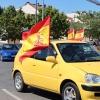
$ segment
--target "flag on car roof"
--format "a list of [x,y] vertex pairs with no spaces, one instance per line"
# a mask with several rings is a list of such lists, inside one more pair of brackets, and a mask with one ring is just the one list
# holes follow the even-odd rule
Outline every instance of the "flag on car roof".
[[82,41],[84,37],[84,29],[80,29],[82,30],[78,30],[75,35],[75,40]]
[[68,40],[74,40],[74,28],[73,28],[69,30],[68,33]]
[[49,46],[50,42],[50,16],[47,17],[43,20],[39,22],[34,26],[30,29],[31,30],[27,32],[23,32],[22,37],[23,41],[22,46],[22,52],[20,57],[19,60],[20,61],[24,60],[24,59],[33,55],[40,50],[45,48]]

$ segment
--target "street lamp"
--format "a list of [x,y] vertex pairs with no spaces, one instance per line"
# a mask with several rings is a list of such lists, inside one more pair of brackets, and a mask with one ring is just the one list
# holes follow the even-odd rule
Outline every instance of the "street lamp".
[[[44,0],[42,0],[42,21],[44,18]],[[35,19],[35,25],[37,22],[37,9],[38,11],[37,6],[37,0],[36,1],[36,6]]]
[[42,0],[42,21],[44,18],[44,0]]
[[37,22],[37,0],[36,1],[36,6],[35,17],[35,25]]

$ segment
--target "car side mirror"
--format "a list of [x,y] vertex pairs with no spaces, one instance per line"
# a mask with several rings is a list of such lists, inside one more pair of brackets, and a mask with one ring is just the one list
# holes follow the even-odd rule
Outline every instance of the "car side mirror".
[[58,63],[55,58],[54,56],[47,56],[46,59],[46,61],[54,63]]

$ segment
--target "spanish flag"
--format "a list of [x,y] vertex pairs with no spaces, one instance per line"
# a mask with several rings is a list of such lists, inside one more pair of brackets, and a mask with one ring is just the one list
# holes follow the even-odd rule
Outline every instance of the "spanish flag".
[[27,36],[28,38],[29,31],[26,31],[22,33],[22,39],[23,41],[26,40]]
[[40,50],[45,48],[49,46],[50,42],[50,16],[47,17],[43,20],[39,22],[34,26],[29,30],[31,31],[23,32],[22,37],[23,41],[22,46],[21,50],[22,48],[21,54],[19,58],[19,61],[23,61],[24,59],[33,55]]
[[68,40],[74,40],[74,29],[70,29],[68,32]]
[[80,29],[82,30],[78,30],[75,35],[75,40],[80,41],[82,41],[84,37],[84,29]]

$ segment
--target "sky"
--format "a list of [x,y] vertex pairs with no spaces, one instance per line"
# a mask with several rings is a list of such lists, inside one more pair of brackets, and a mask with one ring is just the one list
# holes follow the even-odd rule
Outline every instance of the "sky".
[[[88,0],[44,0],[44,3],[45,5],[46,3],[46,6],[50,5],[54,8],[56,8],[61,12],[63,12],[67,14],[70,13],[78,11],[87,11],[88,12],[90,10],[99,12],[97,11],[100,11],[100,6],[98,6],[92,3],[87,1]],[[18,8],[24,5],[25,5],[26,2],[34,3],[35,5],[36,1],[36,0],[0,0],[0,6],[3,7],[7,7],[11,5],[12,5],[16,8]],[[42,4],[42,2],[43,0],[37,0],[38,3],[41,4]],[[97,0],[99,1],[100,1],[100,0]]]

